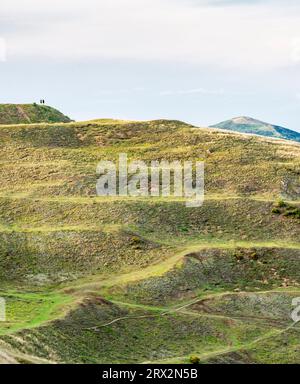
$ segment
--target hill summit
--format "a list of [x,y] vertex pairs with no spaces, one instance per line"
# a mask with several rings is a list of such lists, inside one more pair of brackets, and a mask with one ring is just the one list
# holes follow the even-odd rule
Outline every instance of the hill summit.
[[300,133],[291,130],[280,126],[274,125],[249,117],[241,116],[219,123],[210,127],[214,128],[218,128],[237,132],[253,134],[281,139],[292,140],[300,142]]
[[34,104],[0,104],[0,124],[6,125],[13,124],[19,124],[42,123],[62,123],[69,122],[72,120],[59,111],[49,106],[43,105]]

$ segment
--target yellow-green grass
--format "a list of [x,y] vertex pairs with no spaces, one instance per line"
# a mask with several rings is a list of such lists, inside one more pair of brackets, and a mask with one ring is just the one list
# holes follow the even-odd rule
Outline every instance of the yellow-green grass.
[[59,317],[62,317],[67,309],[69,310],[72,306],[72,300],[69,296],[59,293],[54,292],[52,293],[41,292],[34,293],[32,292],[24,293],[9,291],[0,291],[1,296],[6,302],[6,321],[0,323],[0,336],[3,335],[14,333],[22,329],[29,329],[46,323]]
[[44,105],[39,105],[35,103],[31,104],[0,104],[0,124],[21,124],[36,123],[47,122],[51,123],[60,122],[70,122],[70,119],[57,110],[51,107]]
[[[8,344],[15,355],[60,362],[132,362],[157,361],[188,362],[189,353],[200,354],[202,360],[208,361],[217,356],[248,350],[257,342],[260,348],[251,353],[253,362],[266,361],[261,342],[282,331],[282,324],[266,324],[265,320],[250,319],[252,307],[247,307],[247,319],[237,319],[244,294],[251,294],[264,302],[265,292],[274,292],[269,305],[284,301],[282,308],[286,310],[288,290],[292,298],[299,288],[298,264],[300,253],[299,221],[296,216],[273,212],[278,200],[282,199],[296,211],[300,200],[298,191],[300,159],[300,146],[294,143],[197,128],[175,121],[132,122],[102,119],[80,123],[0,126],[0,272],[2,296],[7,297],[9,306],[9,323],[0,324],[1,340]],[[154,160],[205,160],[206,198],[203,206],[196,209],[186,208],[184,198],[164,198],[96,197],[96,165],[101,160],[117,160],[120,152],[127,152],[129,159]],[[195,300],[208,299],[215,313],[205,314],[188,304]],[[105,327],[100,333],[84,329],[112,321],[124,315],[136,317]],[[291,341],[285,348],[292,362],[299,359]],[[282,347],[272,346],[273,361],[278,361]],[[155,341],[149,331],[153,326],[158,336]],[[242,362],[246,355],[241,352],[235,360]],[[225,295],[223,308],[219,295]]]

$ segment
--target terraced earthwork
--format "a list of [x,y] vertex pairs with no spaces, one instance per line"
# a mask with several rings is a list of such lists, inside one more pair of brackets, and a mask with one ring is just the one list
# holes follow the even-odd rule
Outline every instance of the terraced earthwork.
[[[108,120],[96,120],[91,122],[16,125],[0,126],[0,296],[6,299],[6,322],[0,322],[0,361],[26,363],[126,363],[161,362],[188,363],[191,355],[197,355],[203,363],[300,363],[299,325],[291,319],[293,299],[300,297],[300,249],[299,192],[300,146],[296,143],[195,127],[176,121],[131,122]],[[102,159],[117,161],[119,153],[127,153],[130,160],[201,160],[205,162],[205,202],[201,208],[187,208],[183,199],[174,197],[164,198],[96,197],[96,164]]]

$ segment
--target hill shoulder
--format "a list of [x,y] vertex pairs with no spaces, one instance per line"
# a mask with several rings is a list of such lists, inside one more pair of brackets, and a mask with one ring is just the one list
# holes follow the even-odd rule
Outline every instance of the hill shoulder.
[[43,105],[34,104],[0,104],[0,124],[5,125],[21,124],[44,123],[52,123],[63,122],[61,123],[71,122],[71,119],[56,109],[49,106]]

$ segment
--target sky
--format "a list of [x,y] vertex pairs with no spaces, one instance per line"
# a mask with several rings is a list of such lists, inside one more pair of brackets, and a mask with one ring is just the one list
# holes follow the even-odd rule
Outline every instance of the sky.
[[236,116],[248,116],[300,131],[300,0],[50,0],[1,0],[0,11],[0,103],[30,103],[45,99],[47,104],[57,108],[77,121],[98,118],[115,118],[141,120],[166,118],[182,120],[200,126],[208,126]]

